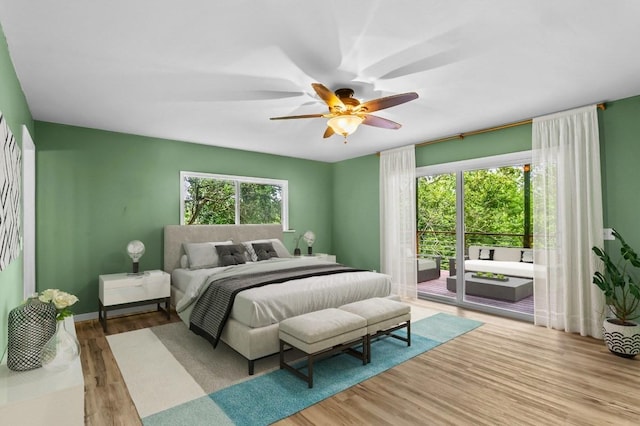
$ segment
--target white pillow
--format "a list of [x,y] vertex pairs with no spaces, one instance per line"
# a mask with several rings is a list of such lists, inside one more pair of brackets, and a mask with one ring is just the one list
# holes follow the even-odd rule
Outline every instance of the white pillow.
[[250,257],[249,261],[258,262],[257,256],[253,248],[252,243],[265,243],[270,242],[276,252],[280,258],[288,258],[292,257],[282,242],[278,239],[269,239],[255,240],[242,242],[246,249]]
[[183,243],[184,250],[188,258],[189,265],[189,269],[198,269],[218,267],[219,265],[219,258],[215,246],[218,245],[224,245],[233,244],[232,240],[220,242],[190,243]]
[[183,269],[188,269],[189,267],[189,265],[188,256],[185,254],[181,256],[180,261],[180,267]]

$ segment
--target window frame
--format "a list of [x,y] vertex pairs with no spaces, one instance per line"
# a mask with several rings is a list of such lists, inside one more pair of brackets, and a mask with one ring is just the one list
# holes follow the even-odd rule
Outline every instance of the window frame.
[[184,171],[180,171],[180,224],[185,226],[185,217],[184,219],[186,190],[184,183],[184,179],[188,177],[221,180],[231,182],[235,185],[235,224],[240,225],[240,205],[239,201],[240,187],[242,183],[262,184],[276,186],[280,186],[282,199],[281,224],[284,230],[288,230],[289,219],[288,216],[288,180],[245,176],[217,174],[209,173]]

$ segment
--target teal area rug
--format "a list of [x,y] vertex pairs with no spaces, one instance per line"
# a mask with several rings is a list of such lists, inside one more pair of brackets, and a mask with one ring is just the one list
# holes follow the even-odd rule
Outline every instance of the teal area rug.
[[[411,347],[407,347],[405,342],[391,338],[384,338],[372,343],[372,362],[365,366],[354,357],[343,354],[324,359],[314,364],[314,388],[308,389],[307,383],[285,370],[277,370],[217,391],[205,396],[144,418],[142,422],[146,425],[267,425],[293,414],[431,349],[480,326],[481,322],[440,313],[412,323]],[[400,330],[396,334],[402,334],[405,330]]]

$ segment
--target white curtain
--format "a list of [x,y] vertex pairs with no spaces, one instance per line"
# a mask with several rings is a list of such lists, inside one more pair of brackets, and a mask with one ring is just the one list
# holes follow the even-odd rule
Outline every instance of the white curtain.
[[591,281],[597,266],[596,258],[591,249],[594,245],[603,247],[603,228],[599,136],[596,105],[534,119],[532,131],[533,162],[532,177],[534,213],[534,262],[535,266],[534,289],[534,318],[535,324],[601,338],[604,307],[604,298],[600,291]]
[[416,186],[415,163],[415,146],[411,146],[382,152],[380,156],[380,208],[381,240],[381,271],[391,276],[393,284],[393,292],[404,298],[417,298],[416,230]]

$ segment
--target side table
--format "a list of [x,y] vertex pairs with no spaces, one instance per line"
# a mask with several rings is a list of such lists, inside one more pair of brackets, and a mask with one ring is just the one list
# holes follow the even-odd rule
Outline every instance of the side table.
[[[0,424],[5,425],[53,425],[60,424],[76,426],[84,426],[84,380],[81,361],[80,357],[76,358],[67,369],[60,371],[51,371],[44,368],[39,368],[27,371],[12,371],[6,366],[6,355],[0,363]],[[75,328],[73,316],[65,318],[66,328],[69,333],[75,335]]]
[[[168,319],[170,319],[170,274],[160,270],[153,270],[137,274],[118,273],[118,274],[99,275],[99,308],[98,315],[105,334],[107,330],[107,312],[111,310],[154,303],[157,303],[158,310],[165,310]],[[161,303],[165,303],[165,309],[161,308]]]

